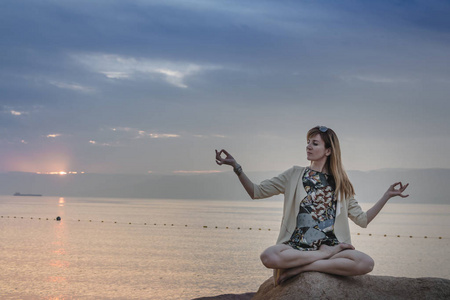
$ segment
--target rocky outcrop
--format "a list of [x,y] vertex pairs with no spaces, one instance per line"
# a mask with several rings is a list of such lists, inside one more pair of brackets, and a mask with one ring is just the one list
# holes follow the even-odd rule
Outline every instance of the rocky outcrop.
[[225,294],[217,296],[205,297],[197,298],[191,300],[251,300],[255,293],[246,293],[244,294]]
[[450,280],[439,278],[413,278],[367,275],[347,277],[331,275],[317,272],[305,272],[277,286],[274,285],[272,276],[261,285],[252,300],[269,300],[324,299],[406,299],[450,299]]

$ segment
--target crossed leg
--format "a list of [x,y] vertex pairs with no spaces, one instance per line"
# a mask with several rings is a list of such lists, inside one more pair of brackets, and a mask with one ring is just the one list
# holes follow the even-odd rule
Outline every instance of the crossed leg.
[[359,251],[355,250],[353,246],[349,244],[342,243],[335,246],[321,245],[318,251],[299,251],[287,245],[281,244],[270,247],[261,254],[261,261],[266,267],[274,269],[274,279],[276,285],[298,274],[308,271],[315,271],[345,276],[360,275],[368,273],[372,271],[374,266],[374,262],[372,258],[366,254]]

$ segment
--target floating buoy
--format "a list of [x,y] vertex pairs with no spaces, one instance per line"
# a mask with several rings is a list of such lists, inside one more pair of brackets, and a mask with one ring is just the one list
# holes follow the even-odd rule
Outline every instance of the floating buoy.
[[[415,236],[409,235],[391,234],[364,233],[358,232],[353,234],[360,236],[379,237],[387,237],[408,238],[412,239],[417,238],[434,239],[445,240],[449,240],[450,237],[444,236]],[[247,229],[250,231],[262,231],[264,230],[271,231],[270,227],[266,229],[259,227],[233,227],[225,226],[224,229],[231,230],[235,229],[239,230],[243,230]],[[1,215],[0,218],[17,219],[26,219],[28,218],[32,220],[49,220],[49,218],[41,217],[33,217],[5,216]],[[123,222],[111,221],[111,223],[118,224],[141,225],[150,225],[153,224],[149,222],[141,223]],[[90,222],[101,223],[109,223],[109,221],[102,220],[96,221],[98,220],[87,219],[86,221]],[[217,226],[211,226],[203,225],[202,228],[206,229],[213,228],[218,229],[223,227]],[[159,226],[168,226],[175,227],[175,224],[169,223],[163,223]],[[61,217],[57,216],[54,220],[61,221]],[[191,227],[191,225],[185,224],[184,227]],[[81,222],[81,219],[77,219],[73,221]],[[158,225],[157,223],[153,223],[154,227]],[[182,226],[181,224],[176,226]]]

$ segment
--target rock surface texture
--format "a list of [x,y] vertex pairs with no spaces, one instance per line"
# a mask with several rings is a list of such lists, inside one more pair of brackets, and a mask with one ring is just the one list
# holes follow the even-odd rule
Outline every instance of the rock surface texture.
[[272,276],[261,285],[252,300],[265,300],[274,299],[278,300],[309,299],[406,299],[450,299],[450,280],[441,278],[414,278],[366,275],[349,277],[336,276],[317,272],[305,272],[275,287]]
[[192,299],[193,300],[251,300],[255,293],[246,293],[244,294],[226,294],[215,296],[208,297],[204,297]]

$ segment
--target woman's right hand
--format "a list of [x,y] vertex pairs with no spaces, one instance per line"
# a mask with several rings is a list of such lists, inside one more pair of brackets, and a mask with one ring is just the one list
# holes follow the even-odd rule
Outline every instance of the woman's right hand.
[[[219,151],[215,150],[216,154],[216,162],[219,166],[224,164],[232,166],[240,181],[243,186],[251,198],[254,199],[254,185],[252,181],[242,172],[242,169],[236,161],[231,154],[230,154],[225,150],[223,149]],[[225,157],[222,157],[222,154],[225,154]]]
[[[219,165],[225,164],[228,165],[235,167],[237,164],[236,160],[234,159],[232,155],[227,152],[227,151],[223,149],[220,151],[215,150],[216,154],[216,163]],[[220,155],[222,155],[222,153],[226,155],[226,157],[224,158]]]

